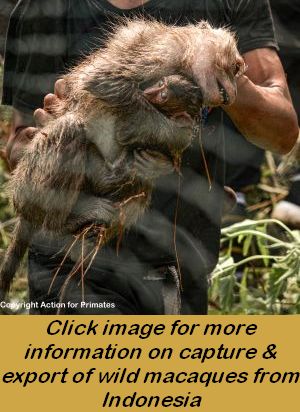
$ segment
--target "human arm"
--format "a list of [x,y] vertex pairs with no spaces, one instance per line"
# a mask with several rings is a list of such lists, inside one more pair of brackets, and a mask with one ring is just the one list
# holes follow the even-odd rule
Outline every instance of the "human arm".
[[298,135],[298,126],[296,114],[292,104],[283,69],[276,51],[269,48],[260,48],[245,53],[243,56],[248,67],[247,72],[238,79],[238,91],[236,100],[231,106],[224,106],[224,109],[244,136],[253,143],[265,149],[284,154],[290,151],[295,143]]

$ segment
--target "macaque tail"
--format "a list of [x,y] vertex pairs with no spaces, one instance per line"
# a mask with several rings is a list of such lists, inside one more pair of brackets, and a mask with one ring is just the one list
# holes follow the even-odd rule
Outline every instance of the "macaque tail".
[[33,229],[30,223],[22,218],[18,218],[14,231],[13,238],[7,251],[6,252],[0,271],[0,294],[4,295],[9,292],[10,287],[13,279],[27,250],[28,246],[33,234]]

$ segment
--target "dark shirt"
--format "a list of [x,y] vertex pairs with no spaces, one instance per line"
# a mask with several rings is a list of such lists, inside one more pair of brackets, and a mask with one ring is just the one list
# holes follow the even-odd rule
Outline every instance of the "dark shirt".
[[[54,81],[68,68],[81,59],[83,55],[101,46],[107,35],[111,30],[111,25],[119,21],[121,17],[148,16],[170,24],[183,25],[205,19],[215,26],[228,27],[236,32],[240,53],[263,47],[277,47],[274,36],[268,1],[238,0],[214,0],[166,1],[150,0],[144,6],[129,10],[120,10],[104,0],[89,0],[71,1],[55,0],[44,2],[37,0],[24,0],[19,2],[11,17],[7,42],[4,79],[3,103],[11,105],[22,111],[31,111],[42,106],[43,95],[53,91]],[[214,267],[218,257],[224,178],[223,146],[225,134],[229,134],[235,128],[227,118],[228,127],[223,127],[223,112],[217,108],[209,115],[203,130],[202,138],[210,173],[213,183],[210,192],[201,156],[199,144],[195,139],[192,146],[184,153],[176,232],[176,244],[184,276],[183,281],[184,292],[190,301],[195,297],[199,288],[203,288],[206,276]],[[111,244],[100,252],[97,262],[100,267],[130,269],[134,263],[147,263],[151,266],[157,266],[168,263],[176,263],[174,239],[174,221],[178,190],[178,176],[172,175],[158,180],[149,211],[124,238],[120,255],[116,258],[115,245]],[[39,238],[35,240],[34,247],[50,255],[59,249],[58,243],[45,242]]]
[[178,0],[150,0],[143,7],[139,7],[132,10],[121,10],[115,7],[105,0],[54,0],[47,2],[41,2],[37,0],[21,0],[13,11],[7,36],[7,43],[5,59],[5,71],[3,93],[3,104],[12,105],[20,110],[32,110],[42,106],[42,99],[45,94],[53,90],[53,83],[56,78],[86,53],[100,46],[103,39],[110,30],[111,22],[117,21],[117,16],[124,16],[147,15],[171,24],[184,24],[188,22],[196,22],[202,19],[206,19],[214,25],[230,27],[237,33],[239,49],[241,53],[261,47],[277,47],[274,38],[273,25],[270,16],[268,1],[240,0]]
[[287,56],[296,56],[299,60],[300,54],[300,38],[299,34],[300,14],[300,4],[299,0],[271,0],[270,2],[276,30],[276,36],[280,47],[280,51],[282,55]]

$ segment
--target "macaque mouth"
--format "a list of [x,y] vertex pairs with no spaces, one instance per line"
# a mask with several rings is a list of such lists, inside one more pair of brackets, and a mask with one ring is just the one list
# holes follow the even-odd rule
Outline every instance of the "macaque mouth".
[[226,105],[228,105],[230,101],[229,95],[228,94],[226,90],[222,84],[218,81],[218,84],[219,92],[221,100],[221,104]]

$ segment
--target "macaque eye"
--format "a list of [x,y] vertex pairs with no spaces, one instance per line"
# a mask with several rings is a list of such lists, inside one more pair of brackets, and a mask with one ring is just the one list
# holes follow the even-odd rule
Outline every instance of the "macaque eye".
[[237,64],[233,65],[233,72],[234,76],[238,76],[240,73],[241,68],[241,64],[239,63],[235,63]]
[[240,61],[233,65],[233,72],[234,76],[238,78],[239,77],[245,73],[248,68],[248,66],[243,62]]
[[163,87],[164,85],[164,81],[162,80],[160,80],[158,84],[159,87]]
[[167,91],[166,92],[165,90],[161,92],[161,98],[163,99],[167,98],[167,94],[168,96]]

